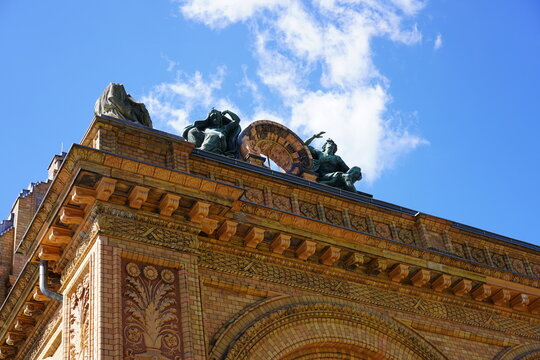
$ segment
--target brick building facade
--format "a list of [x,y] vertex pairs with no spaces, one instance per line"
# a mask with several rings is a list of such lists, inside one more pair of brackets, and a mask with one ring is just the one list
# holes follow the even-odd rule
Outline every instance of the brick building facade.
[[[366,194],[353,194],[318,184],[307,176],[278,173],[260,165],[257,156],[246,162],[199,151],[180,137],[106,117],[96,117],[79,145],[52,161],[50,181],[35,184],[17,198],[10,218],[0,224],[0,359],[453,359],[540,359],[540,250],[536,246],[373,199]],[[48,287],[62,296],[62,301],[51,300],[39,290],[39,260],[47,260]],[[283,144],[288,136],[262,133],[254,134],[273,144]],[[289,148],[290,161],[293,169],[298,152]]]

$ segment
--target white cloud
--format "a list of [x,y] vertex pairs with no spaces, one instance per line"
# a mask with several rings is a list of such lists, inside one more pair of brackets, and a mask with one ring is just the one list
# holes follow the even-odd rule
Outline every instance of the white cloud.
[[437,50],[442,47],[443,43],[442,35],[440,34],[441,33],[437,34],[434,44],[434,49]]
[[271,110],[262,108],[257,108],[254,113],[250,120],[248,120],[248,123],[250,123],[257,120],[269,120],[282,124],[286,124],[286,123],[285,119],[281,117],[281,115]]
[[253,16],[260,11],[267,9],[273,9],[283,5],[287,4],[288,0],[197,0],[183,1],[180,10],[185,17],[195,19],[213,28],[223,28],[232,23],[239,21],[243,21]]
[[167,63],[167,69],[165,69],[169,72],[173,71],[178,64],[179,63],[175,61],[170,59],[170,58],[164,55],[162,55],[162,57]]
[[[222,28],[232,23],[249,20],[254,42],[253,55],[258,64],[257,79],[244,78],[242,84],[250,89],[254,99],[261,100],[261,86],[271,90],[281,101],[281,108],[269,111],[260,106],[250,110],[253,115],[247,118],[276,120],[290,127],[301,136],[309,136],[314,132],[324,131],[338,143],[339,153],[350,166],[361,165],[367,183],[374,181],[402,155],[426,141],[399,126],[387,115],[390,101],[389,82],[379,71],[373,61],[372,40],[378,36],[407,45],[421,43],[422,35],[415,24],[407,25],[424,6],[423,1],[407,0],[315,0],[310,4],[297,0],[186,0],[181,2],[180,9],[185,17],[201,22],[213,28]],[[159,85],[149,97],[152,110],[156,110],[167,123],[174,127],[185,126],[187,117],[196,103],[200,105],[219,103],[212,91],[200,89],[201,74],[195,74],[185,85],[183,81]],[[175,110],[165,99],[171,94],[181,97],[187,104],[181,110]],[[217,76],[213,90],[220,87],[224,77]]]
[[[201,72],[196,72],[192,76],[178,71],[175,81],[170,83],[163,83],[154,87],[152,91],[141,99],[146,105],[152,117],[155,127],[162,127],[180,133],[184,127],[192,122],[192,115],[203,118],[210,107],[215,106],[219,108],[227,108],[232,110],[236,108],[228,99],[216,96],[216,91],[221,89],[225,73],[225,67],[220,67],[216,72],[205,79]],[[194,110],[199,110],[197,114],[193,114]]]
[[414,15],[420,10],[424,7],[424,3],[422,1],[410,0],[392,0],[392,3],[402,10],[405,14],[410,15]]
[[385,89],[378,85],[373,87],[358,88],[348,92],[330,92],[316,91],[305,95],[300,102],[293,105],[292,110],[291,126],[302,131],[307,136],[322,131],[326,131],[325,137],[332,138],[339,146],[339,153],[350,166],[360,164],[362,168],[367,182],[373,182],[386,169],[391,168],[398,156],[426,142],[419,137],[409,133],[406,129],[400,129],[390,121],[382,118],[389,100]]

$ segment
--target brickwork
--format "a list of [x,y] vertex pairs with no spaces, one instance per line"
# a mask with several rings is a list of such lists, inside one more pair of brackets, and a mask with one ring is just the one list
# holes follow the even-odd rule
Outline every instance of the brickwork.
[[13,227],[5,232],[0,236],[0,247],[3,251],[0,251],[0,303],[4,303],[3,302],[6,296],[9,288],[8,286],[9,276],[11,273],[13,258],[13,247],[15,231]]
[[419,332],[424,338],[435,346],[450,360],[473,359],[493,359],[498,354],[506,348],[504,347],[493,344],[484,344],[474,340],[462,339],[456,340],[455,338],[441,334],[434,334],[427,332]]
[[[38,183],[29,190],[25,190],[17,200],[12,211],[14,215],[14,227],[15,231],[14,246],[17,246],[21,240],[35,214],[37,209],[41,203],[44,195],[48,188],[49,183]],[[23,255],[15,253],[13,256],[12,275],[17,276],[20,272],[27,260],[27,257]]]
[[[532,247],[521,246],[467,231],[446,220],[407,211],[360,197],[339,196],[305,183],[288,181],[286,177],[266,176],[263,168],[253,171],[255,165],[237,166],[240,160],[218,159],[200,152],[192,153],[193,146],[173,136],[98,116],[80,145],[72,147],[54,181],[17,200],[14,226],[0,234],[0,281],[8,280],[12,268],[18,277],[0,312],[0,359],[123,359],[366,359],[530,359],[540,357],[540,282],[535,272],[540,271],[540,253]],[[49,259],[49,287],[63,296],[61,304],[46,297],[37,289],[39,259]],[[277,135],[262,133],[269,124],[255,128],[258,138],[284,145],[296,142],[286,130]],[[50,185],[50,190],[39,211],[40,196]],[[9,288],[0,286],[0,301]],[[10,257],[17,249],[19,258]]]
[[240,294],[232,289],[221,289],[210,286],[204,286],[202,289],[202,308],[205,315],[203,321],[206,339],[206,343],[210,346],[211,341],[216,335],[219,330],[237,314],[241,312],[247,307],[261,299],[261,297],[249,294]]

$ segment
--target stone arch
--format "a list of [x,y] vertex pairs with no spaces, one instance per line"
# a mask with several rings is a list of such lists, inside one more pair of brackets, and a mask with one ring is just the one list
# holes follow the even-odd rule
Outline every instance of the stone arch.
[[304,359],[308,360],[321,358],[336,359],[380,360],[385,359],[445,359],[444,355],[414,331],[385,316],[362,308],[356,304],[344,300],[313,297],[283,297],[271,299],[258,304],[244,311],[223,328],[216,337],[209,358],[213,360],[244,359],[254,359],[263,354],[265,359],[280,360]]
[[239,136],[239,150],[241,159],[247,159],[248,155],[259,155],[264,154],[288,174],[301,176],[305,173],[310,171],[312,167],[312,157],[309,149],[299,137],[292,131],[283,125],[269,120],[258,120],[246,127]]
[[540,344],[536,343],[538,344],[534,344],[518,345],[504,350],[495,357],[494,360],[531,360],[540,358]]

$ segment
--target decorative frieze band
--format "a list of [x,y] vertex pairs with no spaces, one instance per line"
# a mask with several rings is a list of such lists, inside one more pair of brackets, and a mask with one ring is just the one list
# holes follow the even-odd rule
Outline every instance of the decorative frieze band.
[[[456,305],[405,295],[363,284],[353,283],[335,278],[330,278],[298,270],[232,255],[201,250],[199,265],[217,271],[250,277],[254,275],[266,281],[307,289],[327,294],[346,298],[361,302],[450,321],[511,333],[517,335],[536,339],[540,339],[540,324],[508,318],[507,316],[500,316],[498,309],[490,312],[476,310]],[[468,287],[467,280],[462,280],[460,291],[466,291]]]

